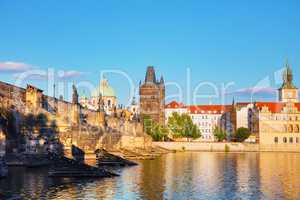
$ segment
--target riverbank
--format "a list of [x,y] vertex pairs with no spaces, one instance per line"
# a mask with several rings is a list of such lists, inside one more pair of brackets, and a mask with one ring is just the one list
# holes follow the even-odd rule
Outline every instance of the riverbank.
[[172,151],[192,151],[215,152],[295,152],[300,153],[300,146],[298,145],[283,144],[273,145],[264,145],[253,143],[242,143],[220,142],[222,143],[214,142],[153,142],[153,147],[157,147]]

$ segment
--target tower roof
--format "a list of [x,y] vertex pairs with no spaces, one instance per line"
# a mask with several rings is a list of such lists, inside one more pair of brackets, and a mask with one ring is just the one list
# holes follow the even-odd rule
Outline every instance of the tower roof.
[[283,83],[280,89],[284,88],[285,89],[296,89],[296,88],[293,83],[293,76],[291,68],[288,62],[289,61],[286,61],[285,68],[285,69],[282,75],[283,77]]
[[116,94],[114,89],[109,85],[108,80],[104,78],[105,79],[102,79],[99,86],[92,92],[92,96],[94,97],[98,97],[100,94],[104,97],[116,97]]
[[146,74],[145,79],[145,83],[156,83],[156,78],[155,71],[153,66],[149,66],[148,65]]

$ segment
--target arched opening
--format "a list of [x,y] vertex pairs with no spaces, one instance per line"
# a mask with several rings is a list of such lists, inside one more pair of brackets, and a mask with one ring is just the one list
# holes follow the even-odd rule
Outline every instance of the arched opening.
[[287,138],[285,136],[283,139],[284,144],[285,143],[287,143]]
[[294,130],[295,133],[299,133],[299,125],[297,125],[299,124],[295,125]]
[[290,124],[288,127],[288,132],[291,133],[293,132],[293,125]]
[[284,125],[283,130],[284,132],[288,132],[288,130],[287,125]]
[[274,140],[275,143],[278,143],[278,137],[275,137]]

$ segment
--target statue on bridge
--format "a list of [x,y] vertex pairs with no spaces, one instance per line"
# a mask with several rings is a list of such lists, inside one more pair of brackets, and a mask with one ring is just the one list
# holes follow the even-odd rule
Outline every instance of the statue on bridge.
[[76,88],[74,84],[73,83],[72,90],[73,88],[72,101],[73,104],[78,104],[79,103],[78,98],[78,93]]

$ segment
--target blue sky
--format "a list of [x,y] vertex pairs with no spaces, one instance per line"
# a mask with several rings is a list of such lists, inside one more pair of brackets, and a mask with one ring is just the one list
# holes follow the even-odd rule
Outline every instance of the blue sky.
[[[81,83],[85,81],[95,84],[99,83],[99,74],[101,70],[119,70],[126,73],[137,87],[140,80],[144,80],[145,70],[148,65],[155,66],[158,78],[163,73],[166,82],[176,82],[184,92],[182,101],[189,103],[195,88],[198,84],[207,81],[219,88],[222,84],[235,83],[229,89],[226,101],[230,102],[233,95],[237,101],[250,101],[249,89],[267,77],[270,84],[262,84],[268,87],[278,87],[280,83],[274,73],[282,68],[287,57],[292,67],[295,77],[295,84],[300,86],[300,36],[300,1],[296,0],[283,1],[260,1],[252,0],[247,1],[213,0],[209,1],[187,0],[100,0],[81,1],[67,0],[62,1],[32,0],[21,1],[15,0],[0,0],[0,80],[15,83],[16,72],[21,72],[27,69],[35,69],[44,70],[51,67],[57,72],[64,69],[69,76],[64,77],[63,81]],[[107,74],[106,76],[117,93],[121,103],[126,104],[129,96],[129,83],[125,77],[114,74]],[[51,94],[44,79],[35,77],[23,81],[34,84]],[[267,91],[253,96],[255,100],[275,100],[274,95]],[[173,95],[177,93],[174,86],[167,86],[167,96]],[[211,88],[204,86],[198,91],[202,94],[212,93]],[[187,86],[187,67],[190,71],[190,87]],[[199,98],[198,103],[208,103],[209,98]],[[210,99],[214,103],[220,103],[220,97]],[[66,98],[70,98],[70,92],[63,91]]]

